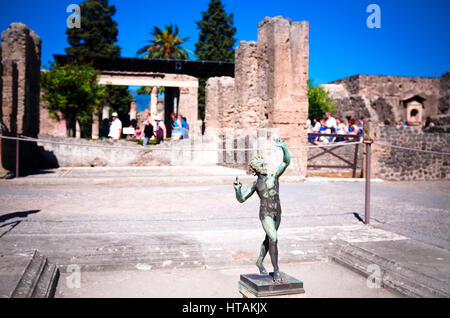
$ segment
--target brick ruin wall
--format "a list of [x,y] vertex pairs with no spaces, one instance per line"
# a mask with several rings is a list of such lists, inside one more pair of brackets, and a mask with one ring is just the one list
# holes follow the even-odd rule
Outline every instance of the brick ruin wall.
[[206,133],[216,131],[223,136],[228,129],[244,129],[240,132],[255,131],[260,128],[273,128],[278,130],[278,135],[284,139],[292,155],[291,168],[286,172],[291,174],[306,176],[307,151],[300,147],[306,145],[307,138],[306,123],[308,109],[307,86],[309,50],[309,25],[307,21],[295,22],[280,17],[266,18],[258,24],[258,42],[241,42],[235,52],[235,77],[210,78],[207,82],[205,119]]
[[[22,135],[32,137],[37,137],[39,130],[39,124],[40,70],[41,40],[35,33],[22,23],[12,23],[9,28],[1,33],[1,100],[0,115],[2,130],[2,134],[11,136]],[[23,142],[20,145],[20,167],[32,167],[36,162],[37,146],[35,143]],[[11,170],[15,168],[15,141],[2,139],[2,163],[5,168]]]
[[320,85],[329,91],[334,103],[337,105],[336,116],[345,120],[348,117],[359,118],[357,117],[372,118],[382,124],[388,119],[392,125],[400,120],[406,122],[406,110],[402,102],[405,98],[418,95],[424,98],[423,105],[423,121],[427,117],[431,117],[432,121],[439,127],[435,130],[450,132],[450,71],[439,78],[393,76],[365,75],[357,75],[349,77],[326,84]]
[[[375,161],[372,167],[375,167],[374,176],[385,180],[398,181],[427,180],[450,179],[450,156],[426,153],[393,148],[374,144],[373,146],[373,161]],[[448,152],[450,148],[450,134],[446,133],[428,133],[414,127],[396,126],[382,126],[377,129],[377,134],[376,142],[410,148],[417,149],[440,152]]]

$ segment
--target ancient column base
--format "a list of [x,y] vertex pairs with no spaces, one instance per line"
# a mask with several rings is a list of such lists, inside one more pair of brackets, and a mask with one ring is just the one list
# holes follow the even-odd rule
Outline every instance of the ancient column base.
[[243,298],[299,298],[304,297],[305,293],[303,286],[303,282],[284,273],[281,273],[282,281],[278,283],[273,281],[273,272],[267,275],[253,274],[242,274],[238,285],[239,291],[242,294]]

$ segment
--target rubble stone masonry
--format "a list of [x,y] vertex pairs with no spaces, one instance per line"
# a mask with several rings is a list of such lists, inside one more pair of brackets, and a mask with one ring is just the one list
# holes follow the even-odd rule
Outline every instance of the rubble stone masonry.
[[306,176],[307,149],[301,147],[306,145],[307,139],[306,123],[308,112],[307,81],[308,77],[309,42],[309,25],[307,21],[295,22],[279,17],[270,18],[266,17],[258,26],[258,42],[241,42],[236,50],[235,61],[235,78],[210,78],[207,83],[206,90],[206,108],[205,117],[206,131],[217,129],[222,133],[229,128],[253,129],[264,128],[276,128],[280,137],[284,139],[292,155],[291,167],[286,172],[290,174]]
[[[40,86],[40,65],[41,41],[39,37],[23,23],[12,23],[9,28],[1,33],[1,106],[0,117],[3,134],[15,136],[16,134],[33,137],[37,137],[39,130],[39,108]],[[32,143],[20,143],[20,166],[32,166],[35,160],[35,150],[36,146]],[[4,166],[8,169],[12,169],[15,164],[15,142],[5,141],[2,144],[2,159]]]
[[377,177],[385,180],[398,181],[427,180],[450,179],[450,155],[426,153],[383,146],[378,144],[385,144],[415,149],[448,153],[450,148],[450,134],[446,133],[432,133],[422,132],[418,127],[396,126],[384,126],[382,125],[375,128],[376,132],[373,134],[375,143],[372,147],[372,163],[373,177]]

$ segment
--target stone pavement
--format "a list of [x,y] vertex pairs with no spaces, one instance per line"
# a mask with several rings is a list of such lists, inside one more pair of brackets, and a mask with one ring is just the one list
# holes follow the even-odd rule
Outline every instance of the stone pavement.
[[[253,197],[242,205],[235,200],[232,183],[237,174],[245,185],[255,178],[239,170],[220,167],[153,167],[149,168],[91,168],[57,169],[49,173],[33,174],[20,179],[0,181],[0,255],[27,253],[36,249],[61,267],[62,274],[68,264],[77,264],[83,271],[176,270],[202,269],[217,270],[254,265],[264,235],[257,215],[258,199]],[[373,182],[372,225],[366,226],[357,219],[364,212],[364,183],[359,180],[334,182],[321,179],[308,179],[303,182],[288,182],[282,177],[280,186],[283,215],[280,230],[280,265],[327,261],[343,248],[354,258],[346,258],[344,263],[350,267],[363,266],[355,260],[360,253],[348,252],[349,247],[368,249],[378,256],[367,260],[376,263],[388,258],[420,278],[422,283],[431,283],[437,286],[441,296],[449,292],[449,242],[448,223],[450,182],[395,183]],[[392,268],[382,267],[383,274]],[[416,293],[409,296],[426,295]],[[404,253],[409,250],[415,253]]]
[[[71,281],[70,273],[63,273],[55,297],[65,298],[70,297],[125,297],[182,298],[242,298],[237,287],[240,274],[245,273],[254,273],[255,266],[239,266],[239,267],[216,269],[173,269],[126,271],[81,272],[80,286],[75,286],[66,283]],[[303,281],[306,288],[305,298],[326,298],[330,297],[347,298],[393,298],[402,297],[402,295],[383,288],[368,288],[364,277],[333,262],[310,262],[306,263],[287,264],[282,267],[284,271]]]

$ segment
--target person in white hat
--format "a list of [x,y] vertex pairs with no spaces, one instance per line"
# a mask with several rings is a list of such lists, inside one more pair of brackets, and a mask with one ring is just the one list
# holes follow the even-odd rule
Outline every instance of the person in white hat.
[[112,115],[112,119],[113,119],[112,123],[110,127],[109,135],[108,136],[115,140],[120,140],[120,138],[122,130],[122,124],[118,116],[117,112],[113,112]]

